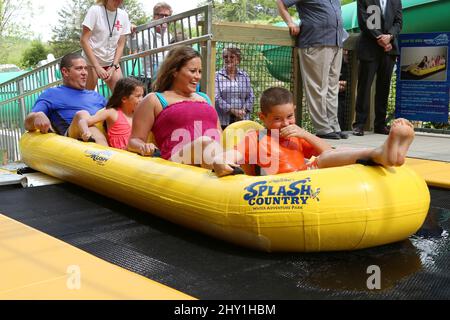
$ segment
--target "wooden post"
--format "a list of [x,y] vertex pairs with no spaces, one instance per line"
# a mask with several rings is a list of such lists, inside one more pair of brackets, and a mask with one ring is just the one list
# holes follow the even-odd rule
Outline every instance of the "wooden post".
[[303,95],[302,80],[299,59],[298,55],[299,49],[294,47],[292,51],[293,63],[293,83],[294,87],[293,88],[294,102],[296,106],[296,121],[297,125],[302,126],[303,112]]
[[294,39],[289,34],[287,27],[278,27],[263,25],[237,23],[222,23],[218,24],[213,24],[212,27],[213,41],[253,44],[263,44],[285,46],[295,47]]
[[209,82],[207,86],[207,93],[211,100],[213,106],[215,106],[215,81],[216,51],[216,41],[211,41],[210,56],[209,61],[209,65],[207,70],[209,71]]

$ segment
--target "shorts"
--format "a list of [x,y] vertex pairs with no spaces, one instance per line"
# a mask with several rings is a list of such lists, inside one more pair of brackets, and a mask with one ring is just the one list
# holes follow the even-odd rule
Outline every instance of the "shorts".
[[306,170],[314,170],[319,169],[318,164],[318,158],[313,156],[309,160],[305,159],[306,161],[305,166],[306,164]]

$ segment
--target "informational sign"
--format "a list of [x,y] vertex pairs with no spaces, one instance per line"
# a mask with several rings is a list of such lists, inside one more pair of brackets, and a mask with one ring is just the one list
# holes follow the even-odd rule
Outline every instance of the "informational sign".
[[448,66],[448,59],[450,44],[450,32],[438,32],[435,33],[401,34],[399,38],[400,58],[397,63],[396,109],[396,117],[401,117],[413,120],[448,123],[449,115],[449,102],[450,74]]

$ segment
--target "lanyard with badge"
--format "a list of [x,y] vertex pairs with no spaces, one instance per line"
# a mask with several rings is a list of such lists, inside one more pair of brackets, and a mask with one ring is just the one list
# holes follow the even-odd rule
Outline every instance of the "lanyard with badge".
[[118,10],[116,9],[114,20],[112,26],[110,25],[109,20],[108,13],[105,5],[105,12],[108,25],[109,34],[108,43],[108,47],[110,48],[114,48],[116,45],[116,41],[114,41],[113,37],[112,37],[117,17],[117,12]]

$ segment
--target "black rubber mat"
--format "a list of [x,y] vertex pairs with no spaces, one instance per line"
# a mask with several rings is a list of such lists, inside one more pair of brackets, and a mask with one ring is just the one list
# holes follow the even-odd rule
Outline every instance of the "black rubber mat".
[[[375,248],[349,252],[323,253],[261,253],[223,242],[173,224],[143,212],[70,184],[62,184],[49,186],[23,189],[15,188],[0,188],[0,212],[10,217],[53,236],[103,259],[201,299],[434,299],[450,299],[450,191],[439,189],[431,189],[432,204],[426,222],[416,235],[405,241]],[[367,284],[378,285],[369,266],[378,266],[381,273],[380,289],[369,289]]]

